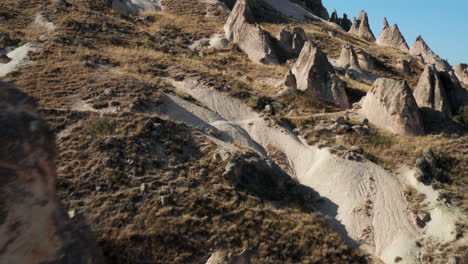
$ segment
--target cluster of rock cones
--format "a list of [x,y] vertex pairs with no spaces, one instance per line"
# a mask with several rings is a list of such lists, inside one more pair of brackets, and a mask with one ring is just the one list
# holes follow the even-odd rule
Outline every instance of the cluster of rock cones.
[[[398,134],[419,135],[424,134],[424,126],[421,116],[420,109],[431,109],[439,113],[444,117],[451,116],[461,107],[467,104],[467,91],[461,86],[467,82],[467,65],[458,65],[455,72],[448,62],[442,59],[433,52],[420,36],[410,49],[397,24],[390,26],[386,18],[383,23],[384,28],[377,40],[370,28],[368,14],[363,10],[358,19],[354,18],[352,25],[345,15],[340,19],[335,9],[328,21],[337,23],[345,29],[349,28],[349,33],[370,42],[374,42],[378,45],[398,49],[414,58],[425,70],[413,92],[406,82],[377,77],[373,87],[362,101],[355,105],[359,112],[375,124]],[[299,27],[293,28],[287,27],[282,30],[276,39],[272,37],[256,23],[250,7],[253,3],[249,0],[238,0],[231,13],[225,26],[226,38],[235,43],[247,54],[252,61],[267,64],[278,64],[287,59],[296,59],[294,64],[286,75],[283,84],[284,89],[279,92],[277,96],[288,96],[295,95],[297,91],[303,92],[308,96],[338,105],[342,109],[348,109],[350,105],[345,89],[346,84],[336,75],[334,67],[325,53],[308,40],[304,30]],[[341,54],[336,66],[357,73],[364,74],[375,69],[377,60],[364,50],[356,48],[349,44],[344,44]],[[410,61],[401,58],[395,65],[406,75],[412,75]],[[278,54],[285,54],[282,59]],[[272,45],[277,41],[279,45]]]

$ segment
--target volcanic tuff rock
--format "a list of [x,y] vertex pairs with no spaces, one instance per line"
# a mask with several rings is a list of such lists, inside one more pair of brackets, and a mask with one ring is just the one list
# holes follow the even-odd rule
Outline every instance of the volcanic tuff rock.
[[411,66],[409,61],[405,59],[399,59],[397,62],[397,69],[404,73],[406,75],[412,75],[412,73]]
[[468,87],[468,65],[466,64],[458,64],[455,68],[455,74],[460,82],[462,84]]
[[373,58],[370,54],[359,48],[355,49],[355,51],[357,57],[359,66],[362,70],[366,71],[370,71],[374,69],[375,69],[375,58]]
[[384,23],[384,28],[382,32],[376,42],[378,45],[392,47],[399,49],[403,51],[408,52],[409,50],[408,44],[396,24],[390,27],[388,26],[388,22],[385,18]]
[[359,19],[354,18],[354,21],[349,32],[350,33],[366,40],[372,42],[376,41],[375,37],[371,29],[370,28],[368,16],[366,12],[365,11],[361,11]]
[[372,123],[379,127],[386,129],[396,134],[409,135],[420,135],[424,134],[424,127],[419,109],[410,89],[406,81],[401,81],[385,78],[380,78],[374,83],[373,87],[362,100],[360,103],[362,108],[358,111]]
[[239,255],[234,255],[234,254],[221,251],[216,251],[218,252],[213,253],[206,263],[207,264],[250,264],[251,262],[251,252],[247,250],[243,250]]
[[342,27],[345,31],[349,31],[351,29],[352,23],[349,19],[346,13],[343,14],[343,18],[341,18],[339,17],[337,12],[336,9],[335,9],[332,14],[329,21],[337,24]]
[[160,2],[160,0],[113,0],[112,3],[112,8],[113,8],[123,13],[127,14],[131,14],[138,13],[144,11],[148,11],[161,10],[162,8]]
[[350,68],[359,71],[361,71],[356,53],[353,46],[349,44],[343,44],[342,49],[339,60],[338,62],[340,66],[346,69]]
[[276,95],[279,97],[283,97],[292,96],[296,94],[297,92],[297,85],[296,78],[292,72],[292,70],[289,70],[285,76],[283,81],[282,84],[285,87]]
[[72,223],[61,209],[56,201],[55,183],[56,177],[55,164],[56,150],[53,134],[48,129],[45,123],[35,112],[35,100],[20,91],[10,84],[0,81],[0,135],[0,190],[0,263],[21,263],[25,264],[48,263],[70,263],[74,264],[89,263],[102,263],[102,257],[85,226],[80,226],[80,222]]
[[464,88],[461,84],[454,71],[453,70],[449,72],[444,72],[440,73],[442,77],[443,82],[447,89],[447,94],[450,104],[452,108],[452,112],[454,113],[458,112],[461,107],[468,105],[468,89]]
[[297,83],[297,89],[303,91],[307,92],[316,97],[339,105],[344,109],[348,108],[349,106],[348,98],[344,90],[344,86],[339,83],[337,76],[333,76],[335,72],[333,67],[328,60],[327,56],[317,47],[313,46],[312,42],[308,41],[304,46],[298,59],[292,69],[292,73],[295,75]]
[[437,70],[440,71],[450,71],[452,68],[449,63],[445,60],[441,58],[433,52],[423,39],[421,36],[418,36],[415,42],[411,48],[410,51],[410,55],[415,56],[421,56],[423,59],[425,64],[435,64]]
[[288,58],[289,57],[297,58],[299,55],[307,39],[306,35],[302,27],[295,27],[293,28],[288,26],[282,29],[278,37],[280,45],[287,54]]
[[256,25],[250,8],[250,4],[251,0],[238,0],[236,3],[224,27],[226,38],[235,43],[247,54],[250,60],[266,64],[278,64],[278,60],[271,43],[270,37],[260,26]]
[[444,84],[441,79],[434,65],[428,65],[423,72],[415,89],[414,90],[414,96],[417,103],[420,108],[424,107],[433,109],[439,111],[448,116],[451,115],[451,109]]

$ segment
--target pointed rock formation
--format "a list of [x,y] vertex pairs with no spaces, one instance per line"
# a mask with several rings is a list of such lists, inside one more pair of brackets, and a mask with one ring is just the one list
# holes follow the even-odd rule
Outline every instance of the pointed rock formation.
[[346,69],[352,69],[357,71],[361,71],[356,53],[353,46],[349,44],[343,44],[342,49],[338,63],[340,66]]
[[55,163],[56,151],[53,133],[48,129],[46,124],[35,112],[35,100],[20,91],[11,84],[0,81],[0,135],[0,209],[0,263],[19,263],[26,264],[49,263],[68,263],[72,264],[103,263],[101,255],[95,242],[86,227],[81,225],[75,218],[70,220],[66,214],[60,209],[56,197],[55,184],[56,178]]
[[286,97],[293,96],[297,94],[297,85],[296,78],[292,72],[292,70],[289,70],[284,79],[282,83],[282,86],[285,88],[279,92],[278,92],[276,96],[279,97]]
[[112,8],[113,8],[125,14],[133,14],[145,11],[158,11],[162,9],[161,5],[160,0],[113,0],[112,3]]
[[304,46],[299,57],[292,70],[297,82],[297,89],[307,93],[322,100],[328,101],[339,105],[344,109],[349,108],[349,101],[344,89],[344,85],[338,81],[338,77],[334,75],[335,72],[333,67],[328,60],[328,57],[318,48],[314,46],[310,40]]
[[425,68],[413,93],[417,103],[420,108],[430,108],[443,113],[444,115],[449,116],[451,115],[451,107],[446,93],[446,89],[434,65],[429,65],[425,67]]
[[384,19],[383,23],[384,29],[388,28],[389,26],[389,25],[388,21],[386,17],[384,17]]
[[408,76],[412,75],[411,65],[409,61],[405,59],[399,59],[397,63],[397,69],[402,72],[406,75]]
[[368,16],[366,12],[365,11],[361,11],[360,18],[358,19],[354,18],[354,22],[350,30],[349,29],[349,33],[355,35],[364,39],[368,41],[372,42],[376,41],[375,37],[371,29],[370,29]]
[[432,51],[426,43],[421,36],[418,36],[415,42],[411,48],[410,51],[410,55],[415,56],[421,56],[423,59],[425,64],[434,64],[437,70],[440,71],[450,71],[452,68],[449,63],[441,58]]
[[455,74],[458,79],[460,83],[467,87],[468,87],[468,65],[466,64],[458,64],[455,68]]
[[288,26],[282,29],[278,37],[280,46],[285,51],[287,58],[297,58],[299,55],[307,39],[305,32],[302,27],[295,27],[293,28]]
[[370,54],[359,48],[355,49],[355,51],[357,57],[359,66],[362,70],[366,71],[370,71],[375,69],[375,58],[370,55]]
[[339,25],[342,28],[346,31],[348,31],[351,29],[352,23],[349,19],[347,15],[348,14],[343,14],[343,18],[341,18],[339,17],[337,12],[336,9],[335,9],[332,14],[329,21]]
[[455,73],[453,70],[448,73],[442,73],[442,80],[449,84],[446,85],[447,89],[447,94],[450,104],[452,108],[452,113],[455,114],[459,112],[460,108],[468,105],[468,89],[463,87],[460,82]]
[[385,17],[384,22],[384,28],[382,32],[376,42],[378,45],[391,47],[399,49],[408,53],[409,49],[407,42],[401,33],[397,25],[395,24],[391,27],[390,28],[387,20]]
[[251,61],[267,64],[278,64],[278,60],[271,43],[270,37],[260,26],[256,25],[250,8],[250,0],[238,0],[235,5],[224,27],[226,38],[235,43],[245,52]]
[[386,129],[395,134],[408,135],[420,135],[424,134],[424,128],[423,123],[419,109],[410,89],[406,81],[401,81],[385,78],[381,78],[376,80],[373,87],[361,101],[361,109],[359,109],[359,113],[368,119],[372,123],[381,128]]

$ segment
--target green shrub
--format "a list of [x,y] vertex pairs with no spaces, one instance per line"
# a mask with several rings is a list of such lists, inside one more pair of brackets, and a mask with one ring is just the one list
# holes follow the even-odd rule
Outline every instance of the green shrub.
[[102,117],[92,121],[88,124],[87,129],[88,133],[95,135],[99,135],[112,134],[114,131],[114,125],[112,119],[106,117]]

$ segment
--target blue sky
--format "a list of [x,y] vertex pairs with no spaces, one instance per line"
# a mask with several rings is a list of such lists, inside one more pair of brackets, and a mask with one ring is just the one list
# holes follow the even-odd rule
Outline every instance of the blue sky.
[[347,13],[351,20],[355,16],[357,17],[362,9],[368,12],[371,27],[377,38],[382,29],[382,19],[386,16],[391,26],[392,24],[397,23],[410,47],[418,35],[422,35],[423,38],[434,51],[441,57],[449,60],[452,65],[460,63],[468,63],[468,0],[385,0],[322,0],[325,7],[329,10],[330,14],[335,7],[341,17],[343,13]]

